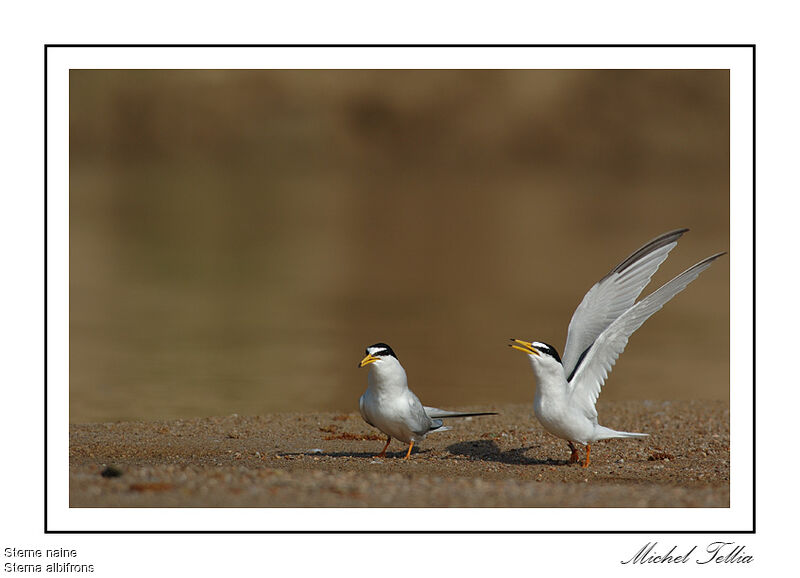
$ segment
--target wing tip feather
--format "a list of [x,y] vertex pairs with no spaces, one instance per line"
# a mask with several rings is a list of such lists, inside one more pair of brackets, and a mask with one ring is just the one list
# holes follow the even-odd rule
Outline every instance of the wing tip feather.
[[607,277],[614,273],[621,273],[632,265],[651,253],[671,243],[675,243],[682,235],[690,230],[687,228],[679,228],[662,234],[649,241],[631,254],[610,271]]

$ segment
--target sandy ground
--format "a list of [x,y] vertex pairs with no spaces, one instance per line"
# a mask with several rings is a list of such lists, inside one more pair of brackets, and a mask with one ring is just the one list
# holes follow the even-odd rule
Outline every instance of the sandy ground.
[[405,445],[393,440],[387,459],[375,459],[386,438],[362,421],[358,413],[292,413],[257,416],[229,416],[168,421],[77,424],[70,425],[70,507],[646,507],[729,507],[729,410],[725,402],[599,402],[600,422],[616,429],[649,432],[651,437],[641,440],[609,440],[594,444],[589,469],[566,463],[570,453],[565,442],[545,433],[533,416],[531,405],[498,406],[496,416],[448,420],[453,430],[430,435],[405,461]]

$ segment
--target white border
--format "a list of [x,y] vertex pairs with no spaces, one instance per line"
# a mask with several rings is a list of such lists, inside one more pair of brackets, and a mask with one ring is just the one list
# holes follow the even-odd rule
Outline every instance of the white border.
[[731,342],[752,342],[753,233],[752,158],[752,49],[746,48],[255,48],[48,48],[48,268],[48,488],[48,530],[400,530],[651,531],[738,531],[751,529],[753,488],[752,357],[731,355],[731,508],[704,509],[448,509],[446,517],[437,518],[428,510],[404,509],[112,509],[69,509],[68,504],[68,316],[69,237],[68,232],[68,136],[69,68],[234,68],[385,68],[530,68],[549,69],[574,68],[720,68],[731,69]]

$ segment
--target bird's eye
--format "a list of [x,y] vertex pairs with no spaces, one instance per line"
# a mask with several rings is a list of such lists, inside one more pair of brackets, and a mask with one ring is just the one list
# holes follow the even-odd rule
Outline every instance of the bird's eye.
[[534,345],[539,351],[548,355],[553,358],[557,361],[561,362],[560,356],[555,348],[546,343],[536,342]]

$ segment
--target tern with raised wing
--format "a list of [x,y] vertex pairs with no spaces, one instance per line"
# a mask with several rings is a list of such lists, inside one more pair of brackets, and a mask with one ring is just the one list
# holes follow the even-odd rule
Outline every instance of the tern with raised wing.
[[692,266],[640,301],[635,301],[687,229],[683,228],[666,233],[652,240],[623,260],[589,290],[574,313],[569,325],[563,360],[553,346],[537,341],[529,342],[512,338],[511,347],[527,354],[537,382],[534,404],[535,415],[548,432],[567,441],[571,450],[570,463],[578,462],[580,458],[575,442],[586,446],[586,457],[582,467],[588,467],[592,442],[613,438],[642,438],[649,434],[613,430],[599,424],[595,405],[603,385],[617,359],[623,351],[630,337],[645,321],[694,280],[725,252],[713,255]]

